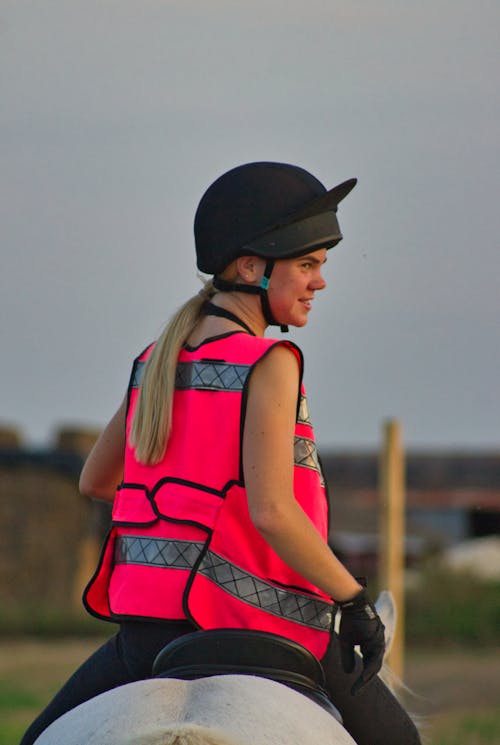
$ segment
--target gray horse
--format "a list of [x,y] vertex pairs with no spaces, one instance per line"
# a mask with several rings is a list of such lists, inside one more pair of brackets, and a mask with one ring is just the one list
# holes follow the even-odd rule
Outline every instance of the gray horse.
[[[82,704],[55,721],[36,741],[35,745],[319,745],[356,745],[342,725],[340,715],[333,716],[316,703],[295,690],[269,679],[247,675],[230,674],[190,680],[170,678],[155,678],[125,685],[102,694]],[[391,594],[382,592],[375,606],[386,628],[386,647],[390,648],[396,621],[394,604]]]

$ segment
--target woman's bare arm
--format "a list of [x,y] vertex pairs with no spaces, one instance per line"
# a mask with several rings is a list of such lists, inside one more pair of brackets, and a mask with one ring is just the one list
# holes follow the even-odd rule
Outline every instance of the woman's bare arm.
[[351,598],[363,589],[331,551],[297,501],[293,494],[294,435],[299,377],[298,365],[294,353],[282,346],[277,346],[261,361],[253,372],[250,382],[243,440],[243,468],[251,518],[256,528],[285,563],[331,597],[341,601]]
[[88,456],[81,473],[79,483],[79,488],[82,495],[109,502],[113,501],[117,485],[122,480],[125,448],[125,425],[127,400],[125,399],[102,433]]

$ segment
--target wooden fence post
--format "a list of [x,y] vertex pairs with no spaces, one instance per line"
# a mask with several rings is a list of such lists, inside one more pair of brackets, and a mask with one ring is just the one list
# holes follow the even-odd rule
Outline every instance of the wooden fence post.
[[379,573],[380,589],[389,589],[393,595],[397,611],[397,622],[395,635],[388,659],[388,663],[395,674],[402,679],[404,671],[404,644],[405,622],[404,583],[405,553],[405,469],[401,427],[397,420],[391,419],[383,423],[383,443],[380,457],[379,480],[380,503],[379,558]]

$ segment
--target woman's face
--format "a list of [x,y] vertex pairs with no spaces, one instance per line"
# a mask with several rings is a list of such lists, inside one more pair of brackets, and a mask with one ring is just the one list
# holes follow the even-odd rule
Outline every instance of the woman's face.
[[326,288],[326,283],[321,273],[322,268],[326,260],[327,251],[323,247],[299,258],[276,260],[271,276],[268,291],[268,296],[273,316],[280,324],[291,325],[299,327],[303,326],[307,323],[312,301],[316,291]]

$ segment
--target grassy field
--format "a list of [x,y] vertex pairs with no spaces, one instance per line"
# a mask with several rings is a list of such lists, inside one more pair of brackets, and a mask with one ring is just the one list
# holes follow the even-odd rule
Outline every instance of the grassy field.
[[[500,708],[498,704],[498,692],[500,688],[500,650],[482,650],[467,653],[460,651],[411,650],[407,659],[408,683],[418,695],[411,703],[411,707],[427,718],[427,745],[497,745],[500,741]],[[99,644],[97,639],[46,640],[19,639],[0,641],[0,745],[17,745],[25,728],[69,674]]]
[[497,745],[500,741],[500,711],[482,711],[448,714],[440,716],[435,722],[430,741],[434,745]]
[[[426,719],[427,745],[498,745],[500,741],[500,582],[479,582],[469,576],[441,571],[434,561],[420,571],[420,581],[407,592],[406,638],[408,645],[405,681],[417,695],[407,702],[408,709]],[[91,618],[82,611],[79,615],[50,612],[39,602],[35,608],[9,614],[0,609],[0,745],[16,745],[26,727],[82,660],[99,645],[104,635],[113,633],[114,627]]]
[[450,650],[422,649],[414,648],[407,653],[405,681],[416,695],[408,700],[408,708],[423,718],[423,729],[428,745],[498,745],[500,741],[500,705],[499,701],[500,679],[500,652],[499,648],[469,650],[459,649]]

